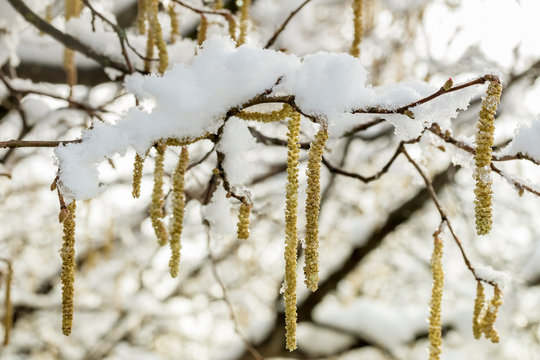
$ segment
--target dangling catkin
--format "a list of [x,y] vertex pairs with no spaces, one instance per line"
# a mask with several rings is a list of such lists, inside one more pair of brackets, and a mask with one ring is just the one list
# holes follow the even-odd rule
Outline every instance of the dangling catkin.
[[147,0],[138,0],[137,24],[138,33],[142,35],[146,33],[146,29],[147,9]]
[[[72,93],[72,88],[77,82],[77,71],[75,61],[75,53],[73,50],[66,47],[64,50],[63,64],[66,72],[66,79],[67,83],[70,87],[70,97]],[[65,17],[66,23],[73,17],[78,17],[82,9],[82,4],[81,0],[65,0]]]
[[238,39],[237,45],[239,46],[245,43],[247,35],[249,23],[249,9],[251,4],[251,0],[241,0],[240,13],[240,33]]
[[147,72],[151,72],[152,70],[152,61],[148,60],[153,58],[154,54],[154,44],[155,46],[154,38],[152,33],[152,29],[149,27],[147,31],[147,38],[146,51],[146,55],[145,53],[146,58],[144,61],[144,71]]
[[444,274],[442,266],[443,242],[438,236],[434,236],[434,247],[431,260],[431,266],[433,278],[433,283],[430,308],[429,325],[429,340],[430,344],[429,349],[429,360],[440,360],[442,341],[441,330],[442,332],[441,309],[444,281]]
[[153,228],[159,244],[160,246],[164,246],[168,240],[168,236],[166,228],[161,219],[164,217],[164,195],[163,191],[164,161],[164,156],[166,145],[160,144],[156,146],[157,153],[155,158],[154,179],[154,184],[152,196],[152,201],[150,207],[150,216]]
[[62,260],[61,280],[62,286],[62,331],[64,335],[68,336],[71,332],[73,317],[74,291],[75,261],[75,218],[76,202],[72,201],[67,207],[67,215],[63,221],[63,244],[60,252]]
[[132,189],[132,196],[135,198],[139,198],[140,194],[142,175],[144,163],[145,158],[140,156],[137,153],[135,156],[133,172]]
[[169,263],[170,273],[173,278],[177,277],[179,269],[181,245],[180,239],[183,228],[183,224],[185,205],[184,184],[185,186],[185,175],[189,161],[189,153],[187,147],[182,147],[177,167],[173,176],[172,199],[173,215],[170,240],[171,256]]
[[353,0],[353,13],[354,31],[354,35],[353,40],[350,51],[350,54],[355,57],[359,57],[360,53],[360,49],[359,47],[361,42],[363,30],[362,17],[362,6],[363,0]]
[[328,138],[328,132],[321,127],[315,136],[310,148],[308,155],[308,160],[306,173],[307,175],[307,187],[306,191],[307,195],[305,211],[306,215],[305,260],[304,270],[305,282],[306,286],[312,291],[316,291],[318,287],[319,275],[319,225],[318,221],[320,205],[320,173],[322,156],[324,151],[324,147]]
[[178,18],[178,16],[175,10],[175,3],[171,2],[169,5],[168,9],[168,13],[170,18],[171,31],[171,35],[170,37],[171,43],[175,43],[177,38],[180,34],[180,28]]
[[242,202],[240,208],[238,217],[237,230],[237,239],[248,239],[250,234],[249,228],[250,220],[250,216],[252,205]]
[[201,17],[197,35],[197,42],[200,47],[202,44],[206,39],[207,32],[208,28],[208,21],[206,17],[207,16],[201,15]]
[[168,66],[168,56],[166,44],[163,38],[161,25],[160,25],[158,16],[159,8],[159,0],[147,0],[147,16],[149,23],[149,37],[150,33],[153,39],[153,43],[157,46],[159,55],[159,60],[158,73],[164,73]]
[[495,129],[494,122],[495,113],[497,109],[502,91],[502,86],[498,80],[494,80],[489,83],[485,99],[483,99],[478,122],[475,142],[476,146],[474,178],[476,182],[474,192],[476,197],[474,201],[475,205],[476,230],[478,235],[483,235],[488,234],[492,226],[492,208],[491,171],[490,167],[492,154],[491,146],[493,146]]
[[503,302],[502,299],[502,292],[497,285],[494,288],[494,294],[492,298],[480,325],[483,333],[485,334],[486,338],[490,339],[493,343],[497,343],[500,341],[498,332],[494,327],[495,322],[498,314],[499,309]]
[[485,304],[485,300],[484,289],[482,284],[479,280],[477,283],[477,292],[474,305],[473,316],[473,322],[472,329],[475,339],[479,339],[481,337],[482,331],[480,320],[483,314]]
[[285,218],[285,233],[286,233],[284,258],[285,258],[285,273],[284,294],[285,308],[286,330],[286,348],[291,351],[296,349],[296,321],[297,317],[296,306],[296,278],[297,256],[297,244],[298,240],[297,229],[298,188],[298,166],[299,152],[300,114],[295,112],[289,120],[288,131],[288,138],[287,142],[288,146],[287,171],[286,201]]

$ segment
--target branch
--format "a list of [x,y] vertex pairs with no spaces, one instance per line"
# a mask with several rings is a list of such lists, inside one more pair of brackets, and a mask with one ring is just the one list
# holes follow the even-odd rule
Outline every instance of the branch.
[[278,37],[284,30],[290,21],[304,6],[308,4],[311,0],[306,0],[292,12],[289,15],[279,28],[278,28],[274,34],[268,41],[264,47],[266,49],[271,47],[277,39]]
[[27,21],[41,31],[48,34],[69,48],[79,52],[96,61],[104,67],[112,67],[126,74],[129,73],[129,69],[125,65],[115,61],[104,55],[98,53],[72,36],[59,30],[45,21],[24,4],[23,0],[7,0],[20,15]]
[[[431,182],[428,177],[420,167],[417,162],[415,162],[405,149],[404,146],[402,150],[403,153],[421,176],[425,184],[431,198],[441,216],[441,224],[446,223],[454,240],[458,246],[462,255],[464,261],[467,267],[471,272],[477,281],[482,281],[491,285],[494,286],[497,285],[493,282],[482,278],[477,275],[475,269],[472,265],[466,254],[461,242],[457,236],[446,213],[439,200]],[[440,225],[438,232],[442,231],[442,227]]]

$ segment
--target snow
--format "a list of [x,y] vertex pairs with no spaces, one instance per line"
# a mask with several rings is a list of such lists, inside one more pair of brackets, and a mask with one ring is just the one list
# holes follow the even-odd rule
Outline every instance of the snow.
[[215,191],[209,204],[202,209],[203,217],[210,223],[210,234],[216,238],[222,238],[227,235],[235,235],[236,229],[235,219],[233,215],[233,210],[230,198],[226,198],[226,192],[221,184]]
[[487,266],[478,264],[479,265],[475,265],[475,271],[476,275],[482,279],[495,283],[498,286],[503,290],[510,280],[510,277],[506,274],[500,271],[495,270],[491,266]]
[[527,155],[540,162],[540,147],[538,144],[538,139],[540,139],[540,116],[537,116],[531,123],[521,126],[517,129],[513,141],[500,153],[512,155],[519,153]]

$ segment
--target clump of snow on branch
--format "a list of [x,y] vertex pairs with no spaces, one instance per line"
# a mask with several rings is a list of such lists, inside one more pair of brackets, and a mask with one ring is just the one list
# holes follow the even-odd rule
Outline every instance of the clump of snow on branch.
[[[128,111],[124,118],[112,125],[97,124],[83,134],[81,143],[74,143],[58,147],[55,152],[60,169],[59,182],[64,195],[78,199],[86,199],[96,196],[100,191],[97,164],[116,154],[123,155],[129,148],[133,148],[142,156],[149,147],[161,139],[173,137],[181,140],[194,139],[209,133],[216,133],[221,126],[228,111],[272,89],[278,94],[294,95],[297,104],[303,112],[330,119],[330,124],[339,121],[340,115],[349,113],[353,110],[383,105],[391,111],[429,94],[432,87],[422,83],[402,84],[394,88],[375,89],[366,83],[367,72],[358,60],[347,54],[334,54],[321,52],[307,56],[302,60],[296,56],[245,45],[237,48],[231,40],[222,37],[208,39],[190,65],[176,64],[162,76],[134,74],[126,78],[126,88],[150,106],[134,108]],[[473,90],[446,94],[436,101],[436,106],[426,103],[412,109],[418,118],[414,119],[398,114],[383,114],[394,125],[400,138],[405,139],[416,137],[432,120],[445,121],[457,114],[456,109],[465,108],[473,94]],[[238,186],[245,177],[233,178],[233,183]],[[248,136],[247,129],[243,129],[241,137]]]
[[509,282],[510,278],[507,274],[496,270],[489,266],[479,265],[475,265],[475,271],[476,275],[480,278],[496,284],[499,288],[504,289]]
[[529,156],[533,158],[538,161],[540,161],[540,146],[538,146],[540,137],[540,117],[538,117],[533,121],[527,125],[519,127],[516,131],[515,136],[513,140],[505,149],[502,153],[509,154],[514,154],[521,153]]

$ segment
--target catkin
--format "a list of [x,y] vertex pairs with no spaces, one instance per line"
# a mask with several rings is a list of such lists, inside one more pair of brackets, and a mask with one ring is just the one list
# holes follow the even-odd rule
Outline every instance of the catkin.
[[246,111],[244,110],[234,115],[243,120],[252,121],[256,121],[266,123],[281,121],[285,117],[289,115],[290,111],[290,105],[285,105],[279,110],[273,111],[269,113],[253,112]]
[[226,19],[228,23],[229,36],[230,36],[233,41],[236,41],[236,29],[237,25],[235,20],[233,16],[227,16]]
[[171,38],[171,43],[175,43],[177,38],[180,34],[180,28],[177,14],[175,10],[175,5],[172,1],[169,5],[168,10],[169,18],[170,16],[171,33],[170,40]]
[[6,278],[5,289],[4,308],[5,306],[4,321],[4,338],[3,345],[5,346],[9,344],[12,324],[13,320],[13,310],[11,298],[11,290],[13,271],[11,263],[7,259],[6,262],[8,270]]
[[62,286],[62,333],[67,336],[70,335],[73,321],[74,293],[75,259],[75,218],[76,202],[72,201],[67,207],[67,215],[63,221],[63,244],[60,252],[62,260],[61,280]]
[[185,207],[185,197],[184,193],[185,175],[189,161],[189,153],[187,147],[182,147],[181,153],[179,159],[175,172],[173,176],[172,199],[173,216],[172,223],[170,240],[171,256],[169,263],[170,273],[173,278],[177,277],[179,269],[181,245],[180,239],[183,228],[183,223]]
[[433,278],[433,284],[431,298],[429,322],[429,340],[430,344],[429,349],[429,360],[440,360],[442,341],[441,331],[442,333],[441,307],[444,282],[444,274],[442,265],[443,241],[438,236],[434,236],[434,247],[431,260],[431,266]]
[[208,27],[208,21],[206,17],[207,16],[201,15],[201,17],[197,35],[197,42],[200,47],[202,44],[206,39]]
[[145,158],[140,156],[137,153],[135,156],[133,172],[132,189],[132,196],[135,198],[139,198],[140,196],[141,185],[144,162]]
[[482,235],[488,234],[492,226],[492,209],[491,170],[490,168],[494,138],[494,119],[495,115],[502,91],[502,86],[498,80],[494,80],[489,83],[485,99],[483,99],[478,122],[475,142],[476,146],[474,178],[476,182],[474,191],[475,195],[475,218],[477,234]]
[[362,4],[363,0],[353,0],[353,13],[354,31],[354,35],[352,44],[350,50],[350,54],[355,57],[359,57],[360,53],[360,48],[359,48],[362,38],[363,29],[362,18]]
[[138,0],[137,24],[137,28],[140,35],[141,33],[141,35],[146,33],[146,29],[147,9],[147,0]]
[[492,298],[480,325],[483,333],[485,334],[486,338],[490,339],[493,343],[497,343],[500,341],[498,332],[494,327],[495,322],[498,314],[499,309],[503,302],[502,299],[502,292],[497,285],[494,288],[494,294]]
[[249,9],[251,4],[251,0],[241,0],[240,13],[240,33],[238,39],[237,45],[239,46],[245,43],[247,35],[249,23]]
[[319,225],[318,221],[320,206],[320,173],[322,156],[324,151],[324,147],[328,138],[328,134],[327,130],[322,128],[317,132],[309,150],[307,168],[306,172],[307,176],[307,187],[306,191],[307,195],[305,211],[306,215],[305,260],[304,270],[305,282],[306,286],[312,291],[316,291],[318,287],[319,275]]
[[151,72],[152,68],[152,63],[151,59],[153,58],[154,54],[154,46],[155,44],[154,39],[151,28],[149,27],[147,31],[147,37],[146,52],[145,56],[146,58],[144,61],[144,71],[147,72]]
[[[66,79],[67,83],[70,87],[70,97],[73,89],[71,89],[77,82],[77,71],[75,61],[75,53],[73,50],[66,47],[64,50],[63,63],[64,68],[66,72]],[[66,23],[73,17],[78,17],[82,9],[82,4],[81,0],[65,0],[65,17]]]
[[291,351],[296,349],[296,322],[297,318],[296,303],[296,278],[297,256],[297,245],[298,241],[297,228],[298,186],[298,165],[299,153],[300,113],[294,113],[289,121],[288,128],[288,138],[287,142],[288,146],[287,171],[286,201],[285,218],[285,233],[286,233],[284,258],[285,258],[285,273],[284,294],[285,308],[286,330],[286,348]]
[[237,239],[248,239],[250,234],[249,227],[250,221],[250,217],[252,205],[242,202],[240,208],[238,217],[237,230]]
[[152,196],[152,201],[150,207],[150,216],[153,228],[159,244],[160,246],[164,246],[167,242],[168,236],[166,228],[161,219],[164,217],[164,195],[163,190],[164,162],[164,157],[166,146],[160,143],[156,148],[157,152],[155,159],[154,178],[154,184]]
[[159,0],[147,0],[147,16],[149,23],[149,37],[151,36],[153,39],[153,43],[158,47],[159,61],[158,72],[164,73],[168,66],[168,56],[166,44],[163,38],[161,25],[160,25],[158,16],[159,8]]
[[472,329],[474,337],[478,340],[481,336],[482,332],[480,321],[484,309],[485,301],[484,287],[479,280],[477,283],[477,292],[474,304],[473,317],[473,322]]

